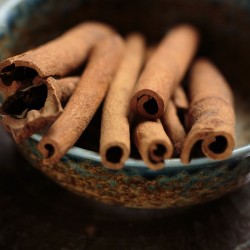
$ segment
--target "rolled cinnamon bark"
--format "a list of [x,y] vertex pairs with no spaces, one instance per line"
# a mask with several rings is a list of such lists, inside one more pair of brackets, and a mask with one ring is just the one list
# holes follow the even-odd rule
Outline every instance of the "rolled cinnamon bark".
[[89,62],[73,94],[69,100],[62,115],[60,116],[50,128],[47,133],[38,144],[38,148],[44,157],[44,164],[52,164],[58,161],[75,143],[89,123],[103,99],[110,83],[113,79],[115,73],[118,67],[123,52],[124,46],[123,40],[117,35],[112,35],[99,41],[96,45],[90,57]]
[[[5,115],[3,118],[3,123],[6,130],[10,132],[17,143],[19,143],[32,135],[45,129],[52,124],[55,120],[63,111],[63,106],[72,94],[80,78],[78,77],[68,77],[56,80],[52,77],[48,77],[47,79],[43,79],[37,76],[33,81],[33,87],[26,90],[17,91],[14,95],[7,98],[1,109]],[[37,99],[40,99],[40,106],[37,106]],[[12,98],[12,102],[8,100]],[[35,105],[31,102],[35,102]]]
[[189,90],[191,103],[188,115],[188,125],[191,130],[189,132],[184,144],[181,156],[181,161],[184,163],[188,163],[192,156],[192,149],[199,143],[201,143],[202,152],[207,156],[213,159],[220,160],[228,158],[232,153],[235,143],[235,115],[233,107],[233,96],[230,88],[226,81],[217,68],[208,60],[204,59],[201,59],[196,61],[192,69]]
[[184,127],[178,115],[177,107],[176,107],[175,103],[171,100],[170,100],[165,112],[161,119],[163,126],[173,145],[174,149],[174,156],[176,157],[180,156],[183,146],[186,136],[186,132]]
[[178,86],[174,91],[173,95],[173,99],[172,97],[174,103],[177,108],[183,110],[183,111],[187,111],[189,107],[189,104],[188,99],[184,90],[182,86]]
[[96,22],[87,22],[78,25],[69,30],[59,37],[37,48],[16,56],[7,59],[0,63],[0,90],[2,98],[4,99],[16,92],[19,89],[25,88],[31,85],[34,77],[38,75],[43,78],[51,76],[61,77],[68,74],[80,66],[85,60],[90,50],[98,40],[107,36],[114,32],[111,28],[103,24]]
[[175,90],[163,116],[161,117],[161,121],[166,132],[174,146],[174,155],[175,157],[179,157],[186,137],[185,122],[189,104],[188,101],[186,94],[184,90],[181,86],[178,86]]
[[143,160],[147,166],[153,170],[158,170],[164,167],[164,160],[171,157],[173,153],[173,146],[169,138],[165,132],[161,123],[159,119],[155,121],[145,120],[137,120],[133,129],[133,140]]
[[174,92],[172,98],[176,111],[178,117],[180,122],[183,127],[184,131],[186,131],[187,115],[189,107],[189,101],[183,87],[181,85],[177,87]]
[[145,42],[143,37],[139,34],[131,34],[126,41],[125,53],[115,77],[108,91],[104,104],[102,116],[100,146],[100,153],[103,164],[110,169],[120,169],[128,158],[130,154],[130,137],[128,113],[129,100],[143,63],[145,54]]
[[199,36],[198,32],[194,27],[187,25],[182,25],[174,28],[166,35],[149,60],[139,79],[134,91],[130,104],[131,110],[135,113],[147,119],[156,119],[162,116],[167,106],[170,97],[176,87],[182,79],[198,47]]

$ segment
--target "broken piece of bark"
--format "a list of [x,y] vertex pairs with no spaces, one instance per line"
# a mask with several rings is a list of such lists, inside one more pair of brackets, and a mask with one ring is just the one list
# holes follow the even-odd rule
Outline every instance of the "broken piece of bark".
[[174,90],[182,79],[198,47],[199,37],[198,31],[193,27],[189,25],[180,25],[170,30],[163,39],[153,53],[153,54],[149,59],[140,77],[136,86],[130,102],[131,110],[136,114],[148,119],[156,119],[162,116],[167,106],[169,100]]
[[[27,90],[18,91],[11,97],[7,98],[1,109],[5,115],[2,121],[6,130],[10,132],[17,143],[19,143],[32,135],[45,129],[52,124],[55,120],[63,111],[63,107],[73,92],[80,78],[78,77],[68,77],[60,79],[55,79],[52,77],[48,77],[47,79],[43,79],[37,76],[33,81],[33,85]],[[12,102],[8,104],[8,99],[12,99]],[[17,93],[22,92],[22,95]],[[40,98],[39,102],[36,101]],[[33,90],[33,96],[31,95]],[[31,102],[35,102],[35,105]]]
[[163,127],[159,119],[155,121],[138,119],[135,121],[135,125],[133,129],[133,140],[143,160],[147,166],[153,170],[158,170],[164,167],[164,160],[170,158],[173,153],[173,146],[169,138],[165,132]]
[[233,107],[233,96],[230,88],[228,84],[217,68],[207,59],[201,59],[196,61],[191,71],[189,91],[191,104],[188,115],[188,125],[190,130],[185,141],[181,155],[181,161],[186,164],[192,159],[192,149],[198,144],[200,144],[203,154],[215,160],[222,160],[228,158],[231,154],[234,148],[235,142],[235,115]]
[[129,101],[132,92],[143,64],[145,55],[145,42],[143,37],[139,34],[130,34],[126,40],[124,55],[119,68],[113,81],[108,91],[104,104],[102,116],[100,146],[100,153],[103,164],[110,169],[121,169],[130,154],[130,133],[128,113]]
[[121,37],[117,35],[112,35],[99,41],[94,48],[86,68],[82,75],[80,80],[73,94],[69,100],[62,115],[60,116],[50,128],[47,133],[38,144],[38,148],[44,157],[44,164],[52,164],[58,161],[75,143],[85,129],[94,115],[97,109],[103,100],[109,86],[115,74],[120,62],[124,49],[124,43]]
[[16,56],[7,59],[0,63],[0,89],[2,100],[13,94],[19,89],[24,89],[30,86],[35,76],[39,76],[45,78],[50,76],[59,77],[63,77],[82,65],[95,43],[106,36],[109,36],[113,31],[111,28],[103,24],[96,22],[88,22],[77,25],[57,38],[41,46]]

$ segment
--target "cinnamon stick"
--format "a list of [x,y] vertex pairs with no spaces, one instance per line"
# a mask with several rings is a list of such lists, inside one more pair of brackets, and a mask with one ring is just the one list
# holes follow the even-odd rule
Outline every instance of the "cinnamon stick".
[[177,115],[181,124],[182,125],[184,130],[186,131],[186,123],[189,106],[189,101],[183,87],[180,84],[175,90],[172,97],[173,102],[175,106]]
[[169,100],[175,88],[181,81],[198,47],[199,36],[198,32],[194,27],[187,25],[182,25],[174,28],[165,36],[147,63],[145,68],[142,73],[135,88],[134,93],[131,99],[130,104],[131,110],[135,113],[147,119],[156,119],[162,116],[167,106]]
[[173,153],[173,146],[169,138],[165,132],[161,123],[159,119],[155,121],[153,121],[140,119],[135,122],[135,126],[133,129],[133,140],[143,160],[147,166],[153,170],[158,170],[164,167],[164,160],[171,157]]
[[113,31],[111,28],[103,24],[96,22],[86,22],[78,25],[69,30],[57,38],[37,48],[13,57],[7,59],[0,63],[0,91],[3,99],[4,99],[16,92],[19,89],[25,88],[31,85],[34,78],[37,75],[43,78],[51,76],[62,77],[68,74],[79,67],[85,60],[90,51],[96,42],[105,37],[110,35]]
[[184,90],[181,86],[178,86],[175,90],[163,116],[161,117],[161,121],[166,132],[174,146],[174,155],[175,157],[179,157],[186,137],[186,131],[184,126],[185,122],[185,118],[187,114],[189,105],[188,100],[186,94]]
[[188,99],[184,90],[182,86],[178,86],[174,91],[173,95],[173,99],[172,97],[174,103],[177,108],[185,112],[186,111],[188,110],[189,104]]
[[[50,77],[43,79],[37,76],[33,81],[33,87],[26,90],[17,91],[13,96],[7,98],[1,108],[3,114],[5,114],[3,118],[3,123],[7,131],[11,133],[16,142],[19,143],[35,133],[45,129],[52,124],[55,120],[63,111],[63,106],[72,94],[80,78],[78,77],[68,77],[56,80],[52,77]],[[40,106],[36,106],[32,101],[37,103],[37,99],[41,99]],[[12,98],[12,101],[8,100]]]
[[103,164],[110,169],[120,169],[128,158],[130,154],[130,137],[128,111],[129,100],[143,63],[143,61],[145,54],[145,42],[143,37],[139,34],[132,34],[127,38],[124,55],[119,68],[107,94],[104,104],[102,116],[100,146],[100,153]]
[[186,132],[184,127],[178,115],[177,107],[176,107],[175,103],[171,100],[170,100],[167,108],[164,114],[161,118],[162,123],[165,130],[170,139],[173,144],[174,150],[174,155],[175,157],[180,156],[186,135]]
[[220,160],[228,158],[232,153],[235,143],[235,115],[233,107],[233,96],[230,88],[228,84],[217,68],[207,59],[200,59],[195,62],[191,72],[189,92],[191,102],[188,117],[188,125],[190,130],[184,144],[181,156],[181,161],[187,164],[192,156],[192,149],[199,143],[201,143],[201,149],[203,154],[213,159]]
[[123,40],[117,35],[112,35],[99,41],[96,45],[90,57],[89,62],[73,94],[67,104],[63,113],[50,128],[47,133],[42,139],[38,145],[38,148],[44,157],[44,164],[52,164],[58,161],[75,143],[89,123],[105,95],[109,85],[113,78],[119,64],[123,52],[124,46]]

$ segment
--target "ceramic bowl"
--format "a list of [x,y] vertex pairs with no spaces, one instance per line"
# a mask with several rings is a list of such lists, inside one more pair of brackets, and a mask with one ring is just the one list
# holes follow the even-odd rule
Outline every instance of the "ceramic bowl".
[[213,161],[206,158],[193,159],[188,166],[182,165],[178,159],[167,160],[164,169],[157,171],[149,170],[142,161],[129,159],[121,171],[112,171],[105,168],[100,161],[100,157],[97,153],[75,147],[71,149],[60,162],[52,166],[42,165],[41,156],[35,147],[40,138],[38,134],[18,146],[27,159],[37,168],[53,180],[74,193],[106,203],[136,208],[163,208],[187,206],[215,199],[241,186],[249,180],[250,162],[250,136],[249,127],[250,123],[248,114],[249,106],[247,99],[250,95],[250,88],[247,83],[249,76],[250,56],[250,34],[249,30],[250,24],[249,5],[248,1],[234,0],[195,0],[191,1],[181,0],[146,0],[131,1],[127,0],[84,0],[59,1],[45,0],[14,0],[12,1],[5,1],[0,9],[0,54],[2,59],[29,49],[56,36],[69,27],[83,20],[100,20],[111,24],[124,34],[130,31],[137,30],[145,33],[150,42],[159,39],[164,33],[167,28],[175,23],[188,21],[199,27],[202,34],[202,45],[199,53],[208,56],[216,62],[232,85],[236,98],[237,124],[237,147],[229,159],[222,161]]

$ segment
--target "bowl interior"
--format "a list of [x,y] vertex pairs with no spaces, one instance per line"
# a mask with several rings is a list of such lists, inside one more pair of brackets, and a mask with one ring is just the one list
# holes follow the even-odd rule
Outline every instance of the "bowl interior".
[[[249,78],[250,56],[250,18],[247,1],[199,0],[188,1],[184,0],[139,0],[135,1],[123,0],[94,0],[82,1],[78,0],[66,1],[60,1],[60,5],[57,1],[48,0],[44,1],[34,0],[24,0],[22,4],[17,5],[15,8],[11,7],[9,14],[4,21],[5,25],[0,34],[2,46],[1,53],[2,59],[21,52],[43,43],[59,35],[65,30],[75,24],[85,20],[96,20],[103,21],[110,24],[115,27],[118,31],[124,35],[132,31],[139,31],[145,34],[149,43],[155,43],[160,39],[168,28],[177,23],[186,22],[192,23],[200,29],[202,36],[201,46],[198,54],[202,56],[206,56],[213,60],[223,73],[231,85],[235,95],[235,102],[237,118],[236,134],[237,140],[237,148],[241,148],[242,152],[249,152],[250,134],[250,119],[248,112],[250,105],[248,98],[250,95],[250,84],[248,84]],[[96,140],[96,148],[98,148],[98,134],[94,133]],[[176,166],[175,160],[170,160],[168,166],[172,164]],[[82,136],[86,136],[87,132]]]

